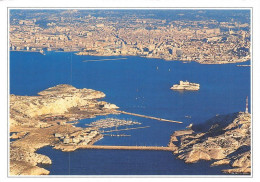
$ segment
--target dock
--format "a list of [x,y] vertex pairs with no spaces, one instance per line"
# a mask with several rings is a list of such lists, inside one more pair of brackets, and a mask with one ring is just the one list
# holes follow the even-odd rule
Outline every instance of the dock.
[[120,113],[130,115],[136,116],[140,117],[147,118],[160,121],[170,122],[175,123],[182,124],[182,122],[178,121],[171,120],[160,118],[149,116],[139,114],[133,113],[122,111],[117,111]]
[[151,127],[149,126],[145,126],[141,127],[129,128],[122,129],[118,129],[106,131],[101,132],[103,133],[113,132],[120,131],[132,130],[137,129],[141,129]]

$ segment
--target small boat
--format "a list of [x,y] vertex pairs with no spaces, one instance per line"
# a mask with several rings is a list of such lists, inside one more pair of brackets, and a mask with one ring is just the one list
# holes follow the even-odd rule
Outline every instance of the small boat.
[[191,129],[193,125],[192,122],[190,125],[185,128]]

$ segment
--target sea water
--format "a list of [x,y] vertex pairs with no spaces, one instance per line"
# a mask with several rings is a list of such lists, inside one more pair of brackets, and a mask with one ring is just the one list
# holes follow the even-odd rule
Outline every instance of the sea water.
[[[250,64],[250,62],[220,65],[204,65],[193,62],[185,64],[179,61],[166,61],[159,59],[152,59],[130,56],[103,57],[95,56],[78,56],[71,52],[46,52],[46,55],[28,52],[10,52],[10,93],[18,95],[34,95],[47,88],[60,84],[70,84],[78,88],[90,88],[104,92],[106,96],[103,100],[120,106],[120,110],[183,122],[183,124],[165,122],[121,114],[117,115],[99,116],[95,118],[80,120],[77,126],[84,127],[89,123],[97,120],[111,117],[136,121],[142,124],[130,127],[148,126],[147,128],[116,132],[112,133],[132,135],[128,137],[114,137],[106,136],[95,144],[100,145],[133,145],[166,146],[172,133],[177,130],[183,129],[191,123],[201,123],[218,114],[227,114],[245,110],[245,102],[247,95],[250,102],[250,67],[237,67],[238,64]],[[53,162],[51,166],[43,166],[54,175],[169,175],[215,175],[222,174],[220,170],[229,166],[210,167],[211,162],[202,161],[196,164],[186,164],[171,153],[166,151],[134,151],[112,150],[80,150],[66,153],[55,150],[50,147],[44,147],[37,152],[50,157]],[[181,92],[170,90],[172,84],[176,84],[181,80],[187,80],[191,82],[199,83],[201,87],[199,91],[189,91]],[[86,61],[89,60],[100,60],[102,59],[114,59],[103,61]]]

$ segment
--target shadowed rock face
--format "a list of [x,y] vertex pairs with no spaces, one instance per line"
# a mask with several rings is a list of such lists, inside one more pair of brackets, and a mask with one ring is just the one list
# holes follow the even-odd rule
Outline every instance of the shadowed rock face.
[[[96,100],[105,97],[105,93],[89,89],[77,89],[70,85],[59,85],[47,89],[39,93],[38,96],[22,96],[10,95],[10,132],[14,132],[9,138],[17,140],[10,142],[10,175],[45,175],[50,173],[46,170],[37,166],[39,164],[51,164],[51,159],[48,157],[35,152],[40,148],[48,145],[57,146],[57,138],[55,138],[55,134],[69,135],[77,133],[82,133],[84,129],[79,127],[75,127],[70,123],[65,123],[68,121],[74,121],[78,119],[93,117],[97,115],[113,114],[117,108],[117,105],[106,103],[108,102]],[[97,134],[100,138],[98,131]],[[94,127],[92,130],[96,130]],[[93,143],[96,141],[90,141]]]
[[186,130],[176,131],[171,137],[170,141],[169,146],[174,148],[174,154],[176,154],[178,158],[183,160],[187,163],[194,163],[200,160],[212,160],[216,161],[211,166],[217,165],[228,164],[233,168],[229,169],[223,170],[224,173],[245,174],[250,174],[251,170],[251,158],[250,147],[251,141],[250,137],[251,115],[248,113],[240,112],[232,114],[217,116],[205,122],[205,123],[192,126],[191,129]]

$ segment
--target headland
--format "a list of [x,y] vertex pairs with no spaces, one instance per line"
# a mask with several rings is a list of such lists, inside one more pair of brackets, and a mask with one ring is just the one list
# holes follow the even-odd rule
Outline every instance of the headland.
[[85,129],[79,127],[75,127],[72,123],[68,123],[68,121],[74,121],[79,119],[95,117],[97,115],[117,114],[116,113],[117,106],[97,99],[105,98],[105,93],[89,89],[77,89],[70,85],[63,84],[52,87],[38,93],[38,96],[24,96],[10,95],[10,138],[15,140],[10,143],[10,175],[45,175],[50,173],[46,170],[37,166],[39,164],[51,164],[52,162],[49,157],[36,153],[38,149],[49,145],[54,146],[62,142],[65,144],[73,143],[79,145],[93,144],[98,140],[102,138],[102,134],[94,127],[90,127]]
[[174,153],[178,158],[183,160],[187,163],[194,163],[203,160],[213,161],[212,166],[221,165],[230,165],[231,168],[222,170],[224,173],[237,174],[251,174],[251,133],[251,117],[250,113],[242,112],[226,115],[220,115],[213,118],[202,124],[192,125],[186,130],[175,131],[171,137],[169,147],[172,147],[174,149]]

